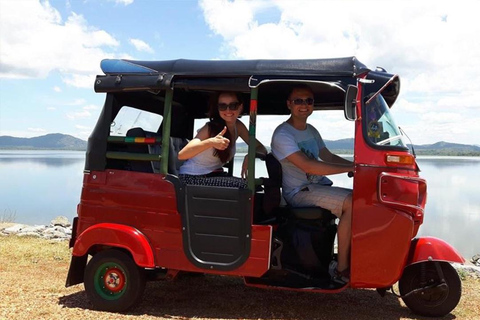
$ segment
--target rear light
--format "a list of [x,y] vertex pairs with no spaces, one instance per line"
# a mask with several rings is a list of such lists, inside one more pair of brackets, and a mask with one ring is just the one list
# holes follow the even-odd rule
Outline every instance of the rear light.
[[386,157],[386,162],[387,164],[400,165],[411,165],[415,164],[415,160],[414,156],[410,154],[396,155],[387,154]]

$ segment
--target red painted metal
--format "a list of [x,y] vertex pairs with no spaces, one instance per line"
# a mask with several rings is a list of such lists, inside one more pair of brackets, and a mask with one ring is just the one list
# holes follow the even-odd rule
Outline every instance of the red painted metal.
[[440,239],[433,237],[422,237],[412,241],[411,246],[410,253],[406,262],[407,266],[408,265],[419,262],[434,260],[439,261],[444,261],[461,263],[461,264],[465,263],[465,260],[457,250],[446,242]]
[[257,112],[258,100],[254,99],[251,99],[250,102],[250,109],[251,111],[249,112],[252,112],[256,114]]
[[181,229],[174,235],[173,233],[163,234],[159,242],[161,245],[157,249],[158,265],[163,267],[187,271],[239,276],[261,277],[269,268],[270,256],[270,248],[272,233],[272,227],[267,225],[252,225],[252,238],[250,255],[246,262],[238,268],[232,271],[205,270],[197,267],[190,262],[184,253]]
[[[79,215],[77,234],[79,234],[74,247],[74,255],[79,256],[86,254],[92,245],[109,245],[124,248],[130,251],[134,257],[137,264],[143,267],[161,267],[187,271],[242,276],[254,276],[259,277],[265,273],[269,268],[272,227],[267,225],[252,225],[251,254],[244,264],[234,271],[222,271],[201,269],[193,265],[184,254],[181,217],[177,209],[175,190],[171,182],[165,180],[164,175],[117,170],[108,170],[104,172],[98,171],[85,174],[81,200],[78,210]],[[131,230],[141,230],[144,240],[138,239],[143,245],[136,244]],[[150,249],[149,253],[143,248],[147,244]],[[151,257],[146,259],[146,255]]]
[[132,255],[137,265],[144,267],[151,268],[155,266],[154,261],[154,257],[152,249],[145,235],[138,230],[129,226],[119,224],[107,223],[99,223],[101,224],[96,224],[83,231],[78,237],[75,243],[72,254],[75,256],[82,256],[88,253],[90,248],[94,246],[99,245],[123,248],[129,251]]
[[[355,288],[364,287],[389,287],[399,279],[410,251],[411,240],[416,234],[423,220],[423,212],[426,202],[426,184],[424,180],[418,177],[418,172],[415,163],[407,164],[391,164],[386,162],[386,155],[408,155],[408,151],[402,152],[398,151],[394,152],[372,148],[363,138],[361,108],[357,104],[357,112],[359,116],[355,123],[355,171],[353,187],[352,241],[351,254],[351,286]],[[359,95],[363,91],[360,82]],[[357,96],[357,100],[361,102],[361,97]]]

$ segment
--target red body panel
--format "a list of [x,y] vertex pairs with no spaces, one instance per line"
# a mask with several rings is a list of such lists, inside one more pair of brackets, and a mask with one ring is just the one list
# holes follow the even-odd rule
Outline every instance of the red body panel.
[[410,241],[413,236],[415,226],[412,217],[408,214],[395,208],[390,208],[379,202],[376,196],[377,183],[375,177],[377,169],[360,167],[356,172],[354,184],[354,202],[352,228],[351,267],[351,287],[387,287],[396,282],[402,273],[405,261],[409,252]]
[[244,276],[260,277],[269,269],[270,259],[270,249],[272,230],[272,226],[258,226],[254,225],[252,228],[252,238],[250,256],[244,264],[238,268],[232,271],[226,271],[206,270],[197,267],[190,262],[184,253],[182,238],[182,234],[180,230],[174,235],[173,233],[165,234],[161,238],[165,240],[156,250],[159,266],[172,269],[196,272],[231,275]]
[[407,260],[407,265],[419,262],[433,260],[440,261],[455,262],[463,264],[465,260],[458,251],[446,242],[440,239],[433,237],[421,237],[412,242],[409,256]]
[[[393,165],[386,162],[386,155],[392,152],[375,149],[368,145],[363,136],[361,116],[356,122],[355,133],[355,171],[353,193],[352,236],[351,259],[351,287],[388,287],[395,283],[400,278],[410,251],[411,240],[416,234],[423,220],[423,212],[426,202],[426,185],[424,180],[419,178],[416,165]],[[407,151],[403,152],[396,151],[395,154],[407,154]],[[358,115],[362,111],[358,109]]]
[[144,267],[151,268],[155,266],[153,252],[145,236],[138,230],[128,226],[110,223],[101,223],[88,228],[78,236],[72,254],[75,256],[82,256],[88,253],[88,250],[95,245],[103,245],[127,249],[132,255],[137,265]]
[[[128,249],[134,256],[138,253],[140,263],[135,259],[140,266],[147,267],[161,267],[180,270],[246,276],[261,276],[269,269],[270,253],[270,247],[272,232],[272,226],[252,226],[252,235],[250,256],[244,264],[236,270],[227,272],[201,269],[195,266],[189,261],[184,252],[182,234],[182,221],[177,209],[177,201],[174,186],[160,174],[143,173],[117,170],[107,170],[103,172],[93,172],[85,174],[81,202],[78,209],[79,220],[77,234],[81,235],[76,240],[74,248],[74,255],[84,255],[92,245],[101,244],[110,245]],[[144,239],[139,239],[142,245],[133,242],[139,236],[134,234],[140,229]],[[147,250],[143,247],[146,243],[150,249],[148,260],[144,256]],[[116,227],[112,229],[105,228],[106,225]],[[118,228],[118,233],[112,230]]]

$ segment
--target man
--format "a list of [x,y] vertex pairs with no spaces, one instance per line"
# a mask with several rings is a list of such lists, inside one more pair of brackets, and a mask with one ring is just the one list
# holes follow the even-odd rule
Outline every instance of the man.
[[307,119],[313,113],[314,97],[312,89],[307,85],[297,85],[291,91],[286,102],[291,114],[287,121],[279,125],[274,132],[271,145],[273,155],[281,162],[283,175],[282,187],[285,200],[294,207],[318,206],[329,210],[340,219],[338,227],[338,265],[334,262],[329,266],[333,281],[347,283],[349,280],[349,261],[351,230],[352,198],[350,189],[331,187],[332,183],[325,175],[342,173],[353,171],[354,167],[352,162],[331,153],[326,147],[319,133],[314,127],[307,123]]

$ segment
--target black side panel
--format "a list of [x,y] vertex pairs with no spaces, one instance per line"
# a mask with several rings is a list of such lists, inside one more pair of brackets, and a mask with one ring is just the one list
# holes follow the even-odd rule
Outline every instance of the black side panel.
[[104,106],[95,127],[88,139],[88,141],[85,164],[85,170],[105,170],[106,164],[107,138],[109,134],[112,120],[112,110],[117,101],[112,94],[107,94]]
[[200,268],[222,270],[226,271],[236,269],[246,261],[250,253],[251,225],[251,191],[246,189],[194,186],[187,185],[185,189],[185,208],[181,215],[184,229],[184,248],[186,255],[193,264]]

